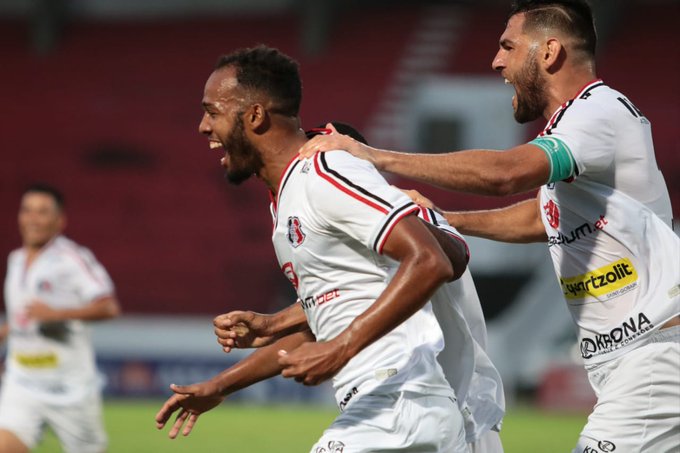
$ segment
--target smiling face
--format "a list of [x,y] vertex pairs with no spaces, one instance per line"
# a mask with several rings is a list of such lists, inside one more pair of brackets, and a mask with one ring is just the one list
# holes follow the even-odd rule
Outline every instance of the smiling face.
[[65,225],[65,218],[55,199],[50,194],[39,192],[27,192],[22,198],[18,216],[18,222],[19,230],[24,246],[31,248],[40,248],[49,242],[52,238],[61,233]]
[[511,17],[499,41],[499,50],[492,63],[493,69],[501,73],[507,84],[512,84],[515,90],[515,95],[512,100],[514,115],[517,122],[524,123],[535,120],[543,115],[548,105],[548,97],[546,91],[546,79],[540,70],[538,58],[538,43],[534,38],[523,31],[525,17],[522,12]]
[[247,137],[244,128],[242,116],[244,112],[245,94],[238,85],[235,67],[229,66],[214,71],[206,82],[202,104],[204,112],[198,131],[209,138],[210,149],[223,149],[225,153],[221,161],[222,166],[226,169],[226,177],[229,182],[239,184],[255,174],[259,173],[263,166],[260,153]]

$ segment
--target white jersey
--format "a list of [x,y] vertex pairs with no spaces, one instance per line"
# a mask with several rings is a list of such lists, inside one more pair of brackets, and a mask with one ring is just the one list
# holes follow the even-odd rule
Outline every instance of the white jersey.
[[[274,218],[273,242],[281,269],[295,287],[310,327],[318,341],[327,341],[337,336],[358,316],[367,310],[381,294],[400,265],[380,253],[393,227],[404,217],[417,212],[419,208],[402,192],[390,186],[372,165],[343,151],[320,153],[305,161],[293,160],[283,174],[276,199],[272,207]],[[353,357],[336,375],[333,380],[338,406],[343,409],[363,395],[408,391],[453,397],[454,393],[435,358],[444,345],[442,333],[429,303],[397,327]]]
[[[438,360],[444,370],[445,376],[458,397],[458,403],[465,421],[466,441],[471,444],[477,442],[490,430],[500,431],[503,417],[505,413],[505,400],[501,376],[486,353],[487,334],[485,322],[479,298],[469,268],[459,279],[443,285],[436,291],[431,300],[434,314],[444,334],[445,346],[438,356]],[[433,210],[421,208],[419,216],[455,237],[460,237],[459,233],[440,215]]]
[[30,266],[26,266],[27,255],[24,249],[15,250],[9,255],[5,291],[9,332],[5,379],[13,381],[31,391],[33,395],[46,401],[63,402],[75,400],[91,393],[92,386],[98,385],[98,380],[89,329],[83,321],[72,320],[55,323],[40,323],[26,317],[26,307],[34,301],[40,301],[56,309],[80,308],[102,297],[112,295],[114,290],[112,282],[105,270],[89,250],[62,236],[58,236],[44,246]]
[[543,220],[556,273],[566,301],[579,330],[580,349],[586,365],[610,360],[646,342],[650,333],[680,312],[680,239],[672,230],[672,212],[667,188],[655,160],[650,123],[625,96],[597,80],[582,89],[576,97],[559,108],[537,140],[550,141],[569,150],[576,165],[574,178],[542,186],[540,193]]

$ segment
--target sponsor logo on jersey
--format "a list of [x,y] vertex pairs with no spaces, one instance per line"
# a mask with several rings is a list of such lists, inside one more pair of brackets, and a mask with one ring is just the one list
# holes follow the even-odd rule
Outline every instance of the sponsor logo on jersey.
[[638,275],[631,261],[627,257],[619,260],[585,274],[567,278],[560,277],[560,284],[565,298],[569,300],[591,297],[595,298],[599,300],[603,299],[607,300],[621,295],[637,287]]
[[556,245],[568,244],[581,239],[603,229],[608,224],[608,220],[602,215],[600,215],[599,219],[592,223],[585,223],[565,234],[557,231],[557,235],[548,235],[548,243],[549,247]]
[[15,361],[24,367],[29,368],[54,368],[58,366],[58,358],[56,354],[49,352],[51,353],[39,354],[19,354],[21,353],[14,354]]
[[629,344],[634,340],[655,327],[644,313],[640,312],[637,316],[632,316],[609,332],[604,334],[598,334],[592,337],[583,337],[580,344],[581,354],[584,359],[588,359],[595,356],[611,352]]
[[302,229],[302,225],[298,217],[294,216],[288,217],[287,223],[288,229],[287,234],[287,238],[291,245],[295,248],[299,247],[304,241],[306,236]]
[[343,453],[345,445],[342,441],[329,441],[326,447],[318,447],[315,449],[315,453]]
[[353,387],[344,397],[342,401],[340,402],[339,407],[342,412],[345,408],[349,402],[353,397],[355,395],[359,392],[358,391],[357,387]]
[[558,228],[560,215],[559,210],[556,204],[550,199],[543,207],[546,218],[549,224],[554,228]]
[[282,265],[281,270],[291,283],[297,292],[299,284],[299,280],[294,270],[292,262],[287,262]]
[[583,449],[583,453],[608,453],[613,452],[617,449],[613,442],[606,440],[597,441],[599,442],[597,448],[591,447],[592,446],[587,446]]
[[305,298],[300,300],[303,309],[307,310],[316,306],[320,306],[326,303],[339,297],[340,296],[339,289],[334,289],[322,294],[305,297]]

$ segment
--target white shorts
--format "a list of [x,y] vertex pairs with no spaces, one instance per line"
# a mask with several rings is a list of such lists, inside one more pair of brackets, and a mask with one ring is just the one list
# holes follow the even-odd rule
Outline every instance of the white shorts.
[[650,342],[618,358],[589,370],[588,375],[598,400],[581,434],[574,453],[633,452],[663,453],[680,451],[680,326],[660,330],[653,334]]
[[406,452],[412,451],[437,453],[468,453],[468,448],[465,439],[463,419],[457,404],[452,398],[407,392],[379,395],[365,395],[347,408],[343,413],[339,415],[312,448],[310,453],[351,453]]
[[64,450],[69,453],[103,453],[107,447],[107,438],[103,423],[101,397],[98,391],[94,391],[79,404],[51,404],[34,397],[31,391],[9,379],[4,379],[0,393],[0,428],[10,431],[16,435],[29,449],[35,448],[41,439],[45,424],[51,427],[59,439]]

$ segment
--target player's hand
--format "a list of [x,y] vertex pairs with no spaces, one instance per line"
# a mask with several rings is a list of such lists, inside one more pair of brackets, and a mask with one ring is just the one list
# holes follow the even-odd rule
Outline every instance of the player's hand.
[[63,315],[62,317],[61,312],[38,300],[34,300],[31,304],[26,307],[26,316],[30,319],[40,322],[58,321],[63,320]]
[[311,157],[317,152],[323,152],[331,150],[344,150],[357,157],[372,162],[375,166],[374,155],[374,148],[368,146],[346,135],[340,134],[330,122],[325,126],[333,132],[327,135],[317,135],[313,137],[302,146],[299,151],[299,158],[303,159]]
[[422,207],[432,209],[440,214],[444,215],[443,214],[442,210],[435,206],[433,202],[429,199],[416,190],[410,189],[403,189],[393,186],[405,193],[414,203]]
[[270,321],[273,316],[256,313],[251,311],[234,311],[216,317],[213,322],[215,327],[214,331],[218,342],[223,348],[224,352],[228,353],[234,348],[258,348],[269,344],[274,340],[273,332],[270,331]]
[[183,436],[188,436],[191,432],[201,414],[210,410],[219,405],[225,398],[221,394],[217,385],[211,381],[204,382],[185,386],[180,386],[173,384],[170,387],[175,394],[166,401],[155,417],[156,425],[157,429],[161,430],[174,412],[178,411],[176,419],[169,432],[169,438],[175,439],[181,430]]
[[283,377],[290,378],[294,378],[305,385],[317,385],[333,377],[350,360],[343,348],[331,340],[328,342],[313,342],[305,343],[290,352],[282,350],[278,353],[279,357],[278,362],[283,368],[281,373]]

